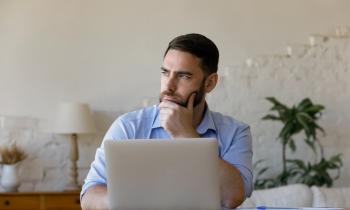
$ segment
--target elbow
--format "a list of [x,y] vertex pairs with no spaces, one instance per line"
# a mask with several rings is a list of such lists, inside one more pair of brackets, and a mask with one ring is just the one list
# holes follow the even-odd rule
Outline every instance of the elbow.
[[242,204],[245,198],[244,194],[242,193],[237,194],[239,195],[233,195],[223,200],[222,203],[223,207],[230,209],[232,209],[236,208]]
[[84,199],[84,194],[80,201],[81,209],[84,210],[88,210],[88,205],[87,207],[86,199]]

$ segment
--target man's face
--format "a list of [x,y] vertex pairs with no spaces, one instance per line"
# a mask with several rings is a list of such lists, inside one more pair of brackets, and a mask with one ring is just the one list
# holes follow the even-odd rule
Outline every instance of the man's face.
[[161,69],[161,85],[160,102],[164,100],[171,101],[178,104],[182,106],[187,106],[188,100],[192,93],[196,93],[196,95],[194,103],[194,107],[203,101],[204,101],[205,91],[205,82],[206,78],[200,66],[200,60],[195,56],[189,53],[171,49],[167,53],[164,58],[163,63]]

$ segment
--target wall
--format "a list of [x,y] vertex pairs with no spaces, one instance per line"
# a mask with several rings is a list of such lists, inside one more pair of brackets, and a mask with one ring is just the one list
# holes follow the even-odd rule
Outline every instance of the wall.
[[[71,162],[69,160],[69,153],[70,149],[69,136],[62,135],[55,135],[51,133],[43,132],[39,129],[40,120],[35,118],[25,117],[6,116],[0,115],[0,135],[1,145],[8,145],[14,143],[25,151],[27,155],[26,159],[19,163],[18,168],[18,173],[21,184],[18,191],[59,191],[63,190],[69,176],[69,170]],[[79,146],[80,158],[78,161],[79,182],[81,183],[85,177],[90,164],[93,159],[93,155],[94,151],[100,143],[99,138],[100,140],[103,136],[102,132],[98,132],[94,135],[79,135]],[[115,115],[111,113],[108,115],[115,117]],[[3,191],[2,187],[0,185],[0,191]]]
[[[327,147],[326,155],[342,151],[347,164],[350,158],[343,152],[350,146],[346,139],[350,136],[348,127],[350,118],[345,107],[349,102],[349,87],[346,83],[349,79],[349,45],[346,39],[332,39],[313,48],[304,48],[310,33],[319,33],[329,35],[334,34],[336,26],[350,26],[350,2],[345,0],[280,1],[276,0],[256,1],[249,0],[197,1],[177,1],[169,6],[170,2],[157,0],[136,3],[129,1],[39,1],[0,0],[0,117],[2,124],[0,131],[0,144],[15,141],[25,146],[31,156],[21,166],[22,190],[61,190],[64,176],[57,176],[58,172],[68,167],[68,138],[51,134],[51,124],[57,104],[61,101],[79,101],[89,103],[94,112],[99,131],[95,137],[87,136],[80,137],[80,181],[84,177],[95,150],[108,126],[119,113],[140,107],[145,99],[155,101],[159,91],[159,69],[163,51],[170,39],[179,34],[194,32],[204,33],[217,43],[221,54],[220,67],[221,83],[208,99],[211,107],[251,124],[254,138],[255,160],[268,157],[275,166],[274,172],[279,169],[278,159],[271,158],[279,154],[279,146],[275,140],[279,125],[259,120],[267,112],[269,105],[263,98],[270,95],[275,96],[290,105],[307,96],[327,107],[322,123],[328,134],[321,139]],[[349,185],[349,168],[345,165],[341,179],[335,185]],[[291,57],[285,57],[286,45],[291,45],[295,51]],[[308,157],[308,151],[303,149],[299,155]],[[57,152],[49,159],[52,151]]]
[[[341,179],[336,181],[335,186],[350,186],[350,157],[348,152],[350,144],[348,140],[350,136],[349,126],[350,120],[350,115],[348,111],[350,102],[350,30],[346,28],[348,36],[317,36],[315,46],[307,42],[291,46],[286,54],[264,55],[249,59],[244,63],[226,68],[221,84],[209,98],[213,108],[222,110],[226,113],[239,119],[245,119],[251,125],[254,141],[253,147],[254,155],[254,162],[261,159],[267,160],[264,165],[273,168],[266,175],[277,175],[282,169],[281,159],[282,151],[281,145],[276,138],[282,127],[281,123],[260,120],[261,118],[270,112],[268,111],[273,105],[264,98],[270,96],[275,97],[283,103],[290,107],[308,96],[315,104],[323,104],[326,108],[319,122],[327,134],[318,133],[318,137],[325,148],[325,155],[327,159],[341,152],[344,166],[341,171]],[[287,153],[288,157],[302,159],[313,162],[315,157],[312,151],[303,142],[303,135],[297,135],[294,139],[297,143],[297,153]]]
[[220,69],[242,62],[245,58],[262,54],[283,52],[286,44],[304,42],[309,33],[326,33],[331,31],[338,25],[350,25],[350,2],[346,0],[310,0],[306,2],[301,0],[289,1],[267,0],[263,1],[245,0],[223,0],[219,2],[195,0],[190,1],[184,0],[174,2],[155,0],[138,2],[130,1],[112,1],[76,0],[56,1],[34,0],[25,1],[17,0],[0,0],[0,92],[1,98],[0,113],[8,115],[29,116],[50,119],[55,107],[60,101],[80,101],[90,103],[94,110],[109,111],[131,110],[140,106],[145,97],[157,97],[159,90],[159,69],[162,59],[162,55],[168,42],[176,35],[191,32],[199,32],[205,34],[216,42],[221,52]]

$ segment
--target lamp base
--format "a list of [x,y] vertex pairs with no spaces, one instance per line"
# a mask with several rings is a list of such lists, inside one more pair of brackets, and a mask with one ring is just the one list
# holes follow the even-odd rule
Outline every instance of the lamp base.
[[73,134],[71,135],[71,139],[70,162],[70,174],[68,182],[67,182],[65,187],[65,191],[76,191],[81,189],[81,186],[79,186],[78,181],[78,172],[77,168],[78,152],[77,138],[77,134]]

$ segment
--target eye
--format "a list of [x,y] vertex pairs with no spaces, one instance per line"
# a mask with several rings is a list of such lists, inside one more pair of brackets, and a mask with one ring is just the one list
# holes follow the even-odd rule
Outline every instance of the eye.
[[161,75],[167,76],[169,73],[168,71],[162,69],[161,71]]
[[183,79],[187,79],[186,80],[191,78],[191,76],[187,74],[179,74],[179,78]]

